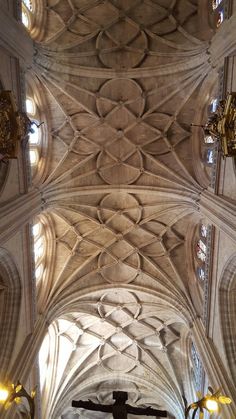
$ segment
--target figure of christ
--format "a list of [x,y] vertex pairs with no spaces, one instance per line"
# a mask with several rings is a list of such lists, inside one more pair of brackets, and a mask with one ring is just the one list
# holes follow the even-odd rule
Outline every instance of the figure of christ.
[[103,412],[112,413],[114,419],[127,419],[129,413],[139,416],[153,416],[157,418],[163,417],[167,417],[167,412],[165,411],[154,409],[150,407],[145,408],[135,407],[131,406],[126,403],[128,396],[127,392],[117,391],[113,391],[113,398],[116,402],[112,405],[103,405],[94,403],[91,401],[72,401],[72,407],[83,408],[87,410],[98,411]]

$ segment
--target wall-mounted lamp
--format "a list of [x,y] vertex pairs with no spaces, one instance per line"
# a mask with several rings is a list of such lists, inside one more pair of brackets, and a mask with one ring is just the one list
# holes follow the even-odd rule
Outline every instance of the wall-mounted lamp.
[[201,396],[203,395],[199,392],[198,391],[199,400],[188,405],[186,398],[183,395],[183,398],[185,406],[185,419],[191,418],[189,417],[191,410],[193,410],[192,417],[192,419],[194,419],[196,415],[198,410],[200,411],[199,417],[200,419],[204,417],[204,409],[210,413],[214,413],[219,411],[221,403],[222,404],[229,404],[232,402],[230,398],[222,395],[218,389],[215,393],[211,387],[208,387],[209,393],[205,396]]
[[18,404],[21,403],[21,398],[26,398],[28,402],[29,406],[30,414],[30,419],[34,419],[35,413],[35,406],[34,399],[36,392],[37,391],[33,390],[30,395],[19,381],[16,385],[14,384],[7,386],[1,385],[0,383],[0,404],[2,404],[6,410],[7,409],[12,405],[13,401],[14,402]]

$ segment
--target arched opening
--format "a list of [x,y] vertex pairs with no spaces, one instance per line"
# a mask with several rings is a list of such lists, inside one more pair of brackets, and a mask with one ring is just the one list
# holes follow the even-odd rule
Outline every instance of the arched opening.
[[[0,153],[0,195],[2,189],[5,184],[5,182],[7,177],[9,166],[9,162],[3,158],[5,157]],[[0,91],[1,93],[4,89],[4,88],[0,79]]]
[[4,249],[0,247],[0,305],[1,309],[0,314],[0,357],[1,373],[0,380],[3,381],[6,379],[6,372],[8,371],[15,342],[18,324],[21,298],[21,286],[19,274],[11,255]]
[[45,93],[39,80],[35,78],[32,74],[28,73],[26,79],[26,90],[25,109],[28,117],[31,121],[31,125],[28,137],[28,142],[27,146],[28,152],[28,160],[30,168],[31,178],[34,185],[42,182],[46,174],[46,165],[49,158],[49,137],[48,128],[47,101]]
[[236,254],[234,254],[229,261],[224,270],[221,279],[221,283],[219,293],[220,314],[222,335],[226,355],[229,367],[234,383],[236,383]]

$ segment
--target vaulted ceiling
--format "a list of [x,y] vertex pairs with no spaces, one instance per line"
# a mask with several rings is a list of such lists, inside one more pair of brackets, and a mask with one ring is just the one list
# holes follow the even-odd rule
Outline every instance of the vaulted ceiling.
[[[41,191],[46,206],[42,220],[47,229],[47,254],[45,274],[38,285],[38,312],[47,311],[50,324],[46,344],[48,366],[42,397],[43,418],[75,419],[80,416],[70,407],[72,398],[81,398],[108,403],[112,402],[112,391],[119,389],[129,391],[129,402],[138,405],[159,406],[180,419],[183,414],[182,393],[191,394],[191,382],[188,339],[192,320],[199,312],[192,302],[189,269],[192,253],[188,238],[192,229],[201,218],[197,203],[202,187],[196,174],[202,163],[194,158],[190,124],[195,116],[198,93],[203,81],[210,71],[207,49],[208,43],[203,37],[199,20],[197,0],[91,0],[48,0],[48,6],[39,11],[43,29],[36,45],[35,61],[29,76],[35,83],[44,104],[45,136],[41,161],[34,182]],[[104,418],[104,414],[80,412],[86,418]]]

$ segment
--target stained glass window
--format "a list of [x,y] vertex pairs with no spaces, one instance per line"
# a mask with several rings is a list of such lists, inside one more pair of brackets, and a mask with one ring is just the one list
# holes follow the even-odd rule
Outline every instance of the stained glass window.
[[31,0],[23,0],[24,5],[31,11],[32,11],[32,4]]
[[201,261],[205,262],[206,258],[206,252],[207,248],[203,241],[200,238],[197,243],[197,248],[196,250],[197,256]]
[[199,267],[197,268],[197,272],[198,278],[202,281],[206,280],[205,279],[205,269],[201,267]]
[[213,10],[214,10],[219,6],[222,1],[223,0],[212,0],[212,6]]
[[197,351],[194,344],[192,342],[191,349],[192,367],[193,367],[192,372],[193,370],[193,375],[194,385],[197,390],[200,390],[201,384],[201,377],[202,367],[200,359]]
[[204,140],[204,141],[206,144],[210,144],[214,143],[215,140],[214,139],[211,135],[205,135]]
[[212,149],[208,149],[207,152],[206,157],[207,163],[212,164],[214,161],[214,151]]
[[201,223],[198,228],[197,241],[195,249],[194,248],[195,254],[195,270],[196,276],[199,282],[202,283],[207,279],[207,271],[206,262],[208,255],[209,250],[208,248],[210,241],[211,230],[211,226],[207,224],[203,223]]
[[217,17],[217,27],[219,27],[223,21],[224,19],[224,11],[222,10],[220,10]]
[[218,104],[218,100],[219,99],[216,98],[212,99],[210,105],[210,109],[211,113],[215,113],[217,109]]
[[208,227],[207,225],[203,224],[201,224],[200,228],[200,232],[201,236],[205,238],[207,237]]
[[21,5],[21,20],[24,26],[29,30],[31,26],[33,14],[32,13],[33,9],[33,5],[31,0],[22,0]]

